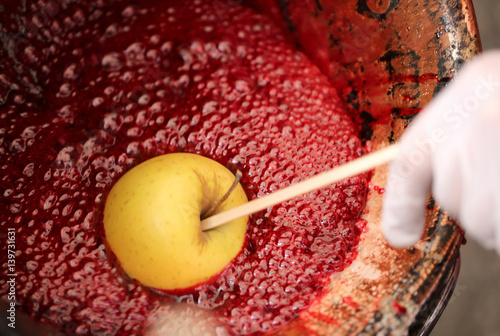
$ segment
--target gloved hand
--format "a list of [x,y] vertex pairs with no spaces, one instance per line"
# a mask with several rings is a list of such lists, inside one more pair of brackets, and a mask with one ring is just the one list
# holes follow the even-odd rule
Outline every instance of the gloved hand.
[[382,228],[388,242],[395,247],[406,247],[415,243],[421,238],[424,227],[425,204],[428,194],[431,190],[436,201],[458,221],[465,231],[467,236],[474,238],[486,248],[495,249],[500,255],[500,51],[494,51],[477,57],[461,69],[455,78],[424,110],[407,129],[400,140],[401,149],[397,157],[390,166],[384,199],[383,220]]

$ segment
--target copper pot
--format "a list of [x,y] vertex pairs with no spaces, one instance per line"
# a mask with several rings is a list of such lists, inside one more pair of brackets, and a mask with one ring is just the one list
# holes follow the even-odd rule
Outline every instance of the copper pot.
[[[371,143],[374,149],[382,148],[396,141],[415,115],[437,94],[455,74],[462,64],[482,50],[473,7],[471,0],[402,1],[396,0],[352,0],[276,1],[270,5],[265,1],[258,1],[257,8],[273,17],[288,30],[298,44],[324,72],[339,91],[353,116],[361,126],[362,136]],[[318,335],[389,335],[402,334],[423,335],[428,334],[441,314],[453,290],[459,271],[459,248],[464,239],[458,225],[429,197],[426,236],[414,249],[395,250],[386,245],[380,229],[380,219],[382,194],[372,190],[369,196],[367,218],[369,228],[365,238],[360,244],[358,257],[352,265],[332,281],[330,292],[323,300],[293,322],[286,331],[279,331],[280,335],[304,335],[311,331]],[[387,166],[375,170],[372,183],[378,186],[384,186]]]

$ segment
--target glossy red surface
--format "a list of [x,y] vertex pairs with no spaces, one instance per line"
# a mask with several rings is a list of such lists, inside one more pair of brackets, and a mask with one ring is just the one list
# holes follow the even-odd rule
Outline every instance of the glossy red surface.
[[[5,18],[13,31],[28,27],[28,33],[11,55],[0,59],[5,104],[1,106],[3,191],[8,207],[3,213],[2,225],[17,228],[17,299],[34,318],[50,323],[70,334],[141,333],[147,325],[147,316],[165,302],[162,297],[125,278],[106,250],[101,227],[102,212],[107,193],[115,181],[130,168],[147,159],[165,153],[182,151],[198,153],[214,159],[233,170],[240,169],[243,173],[242,183],[250,199],[261,196],[362,155],[358,130],[345,112],[339,97],[326,78],[302,53],[298,52],[277,27],[268,19],[241,6],[218,7],[207,1],[157,4],[147,1],[138,6],[122,2],[111,5],[83,3],[53,8],[54,16],[38,17],[47,7],[30,6],[23,22]],[[231,334],[259,334],[276,329],[290,321],[322,294],[329,275],[343,270],[356,256],[356,249],[365,221],[358,219],[366,201],[368,176],[361,175],[256,214],[251,218],[245,248],[220,276],[177,299],[214,312]],[[1,295],[8,289],[6,282],[1,280]]]

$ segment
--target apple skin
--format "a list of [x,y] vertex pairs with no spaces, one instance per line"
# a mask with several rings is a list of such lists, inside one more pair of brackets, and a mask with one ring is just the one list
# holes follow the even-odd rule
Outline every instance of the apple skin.
[[[247,226],[248,216],[236,220],[214,229],[203,232],[200,225],[200,215],[225,195],[234,183],[235,177],[228,169],[215,161],[199,155],[187,153],[175,153],[159,156],[148,160],[133,168],[118,180],[111,190],[106,201],[104,212],[104,226],[106,241],[127,275],[146,286],[167,291],[176,291],[188,288],[207,281],[222,270],[236,257],[243,247]],[[248,201],[244,191],[239,183],[230,195],[220,206],[215,213],[235,207]]]

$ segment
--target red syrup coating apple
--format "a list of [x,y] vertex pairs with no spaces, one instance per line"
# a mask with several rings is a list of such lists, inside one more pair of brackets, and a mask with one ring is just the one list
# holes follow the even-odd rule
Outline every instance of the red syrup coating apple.
[[[164,297],[126,279],[106,250],[102,232],[102,213],[107,193],[121,175],[147,158],[171,152],[192,152],[212,158],[230,169],[243,171],[242,185],[251,200],[358,157],[363,153],[356,127],[344,111],[339,97],[319,70],[289,43],[281,31],[268,19],[240,5],[220,6],[209,1],[165,2],[142,1],[140,5],[125,2],[55,2],[29,2],[25,8],[10,3],[0,15],[2,36],[5,41],[0,57],[0,139],[2,201],[1,230],[16,228],[16,299],[26,313],[69,334],[135,334],[145,332],[148,317],[166,303]],[[247,241],[239,256],[212,282],[198,285],[191,294],[175,298],[211,311],[229,334],[263,334],[286,324],[320,295],[332,272],[340,272],[354,260],[362,222],[358,219],[367,198],[367,176],[361,175],[253,215],[248,228]],[[2,272],[6,274],[6,248],[2,243]],[[9,287],[2,275],[0,294],[5,297]]]

